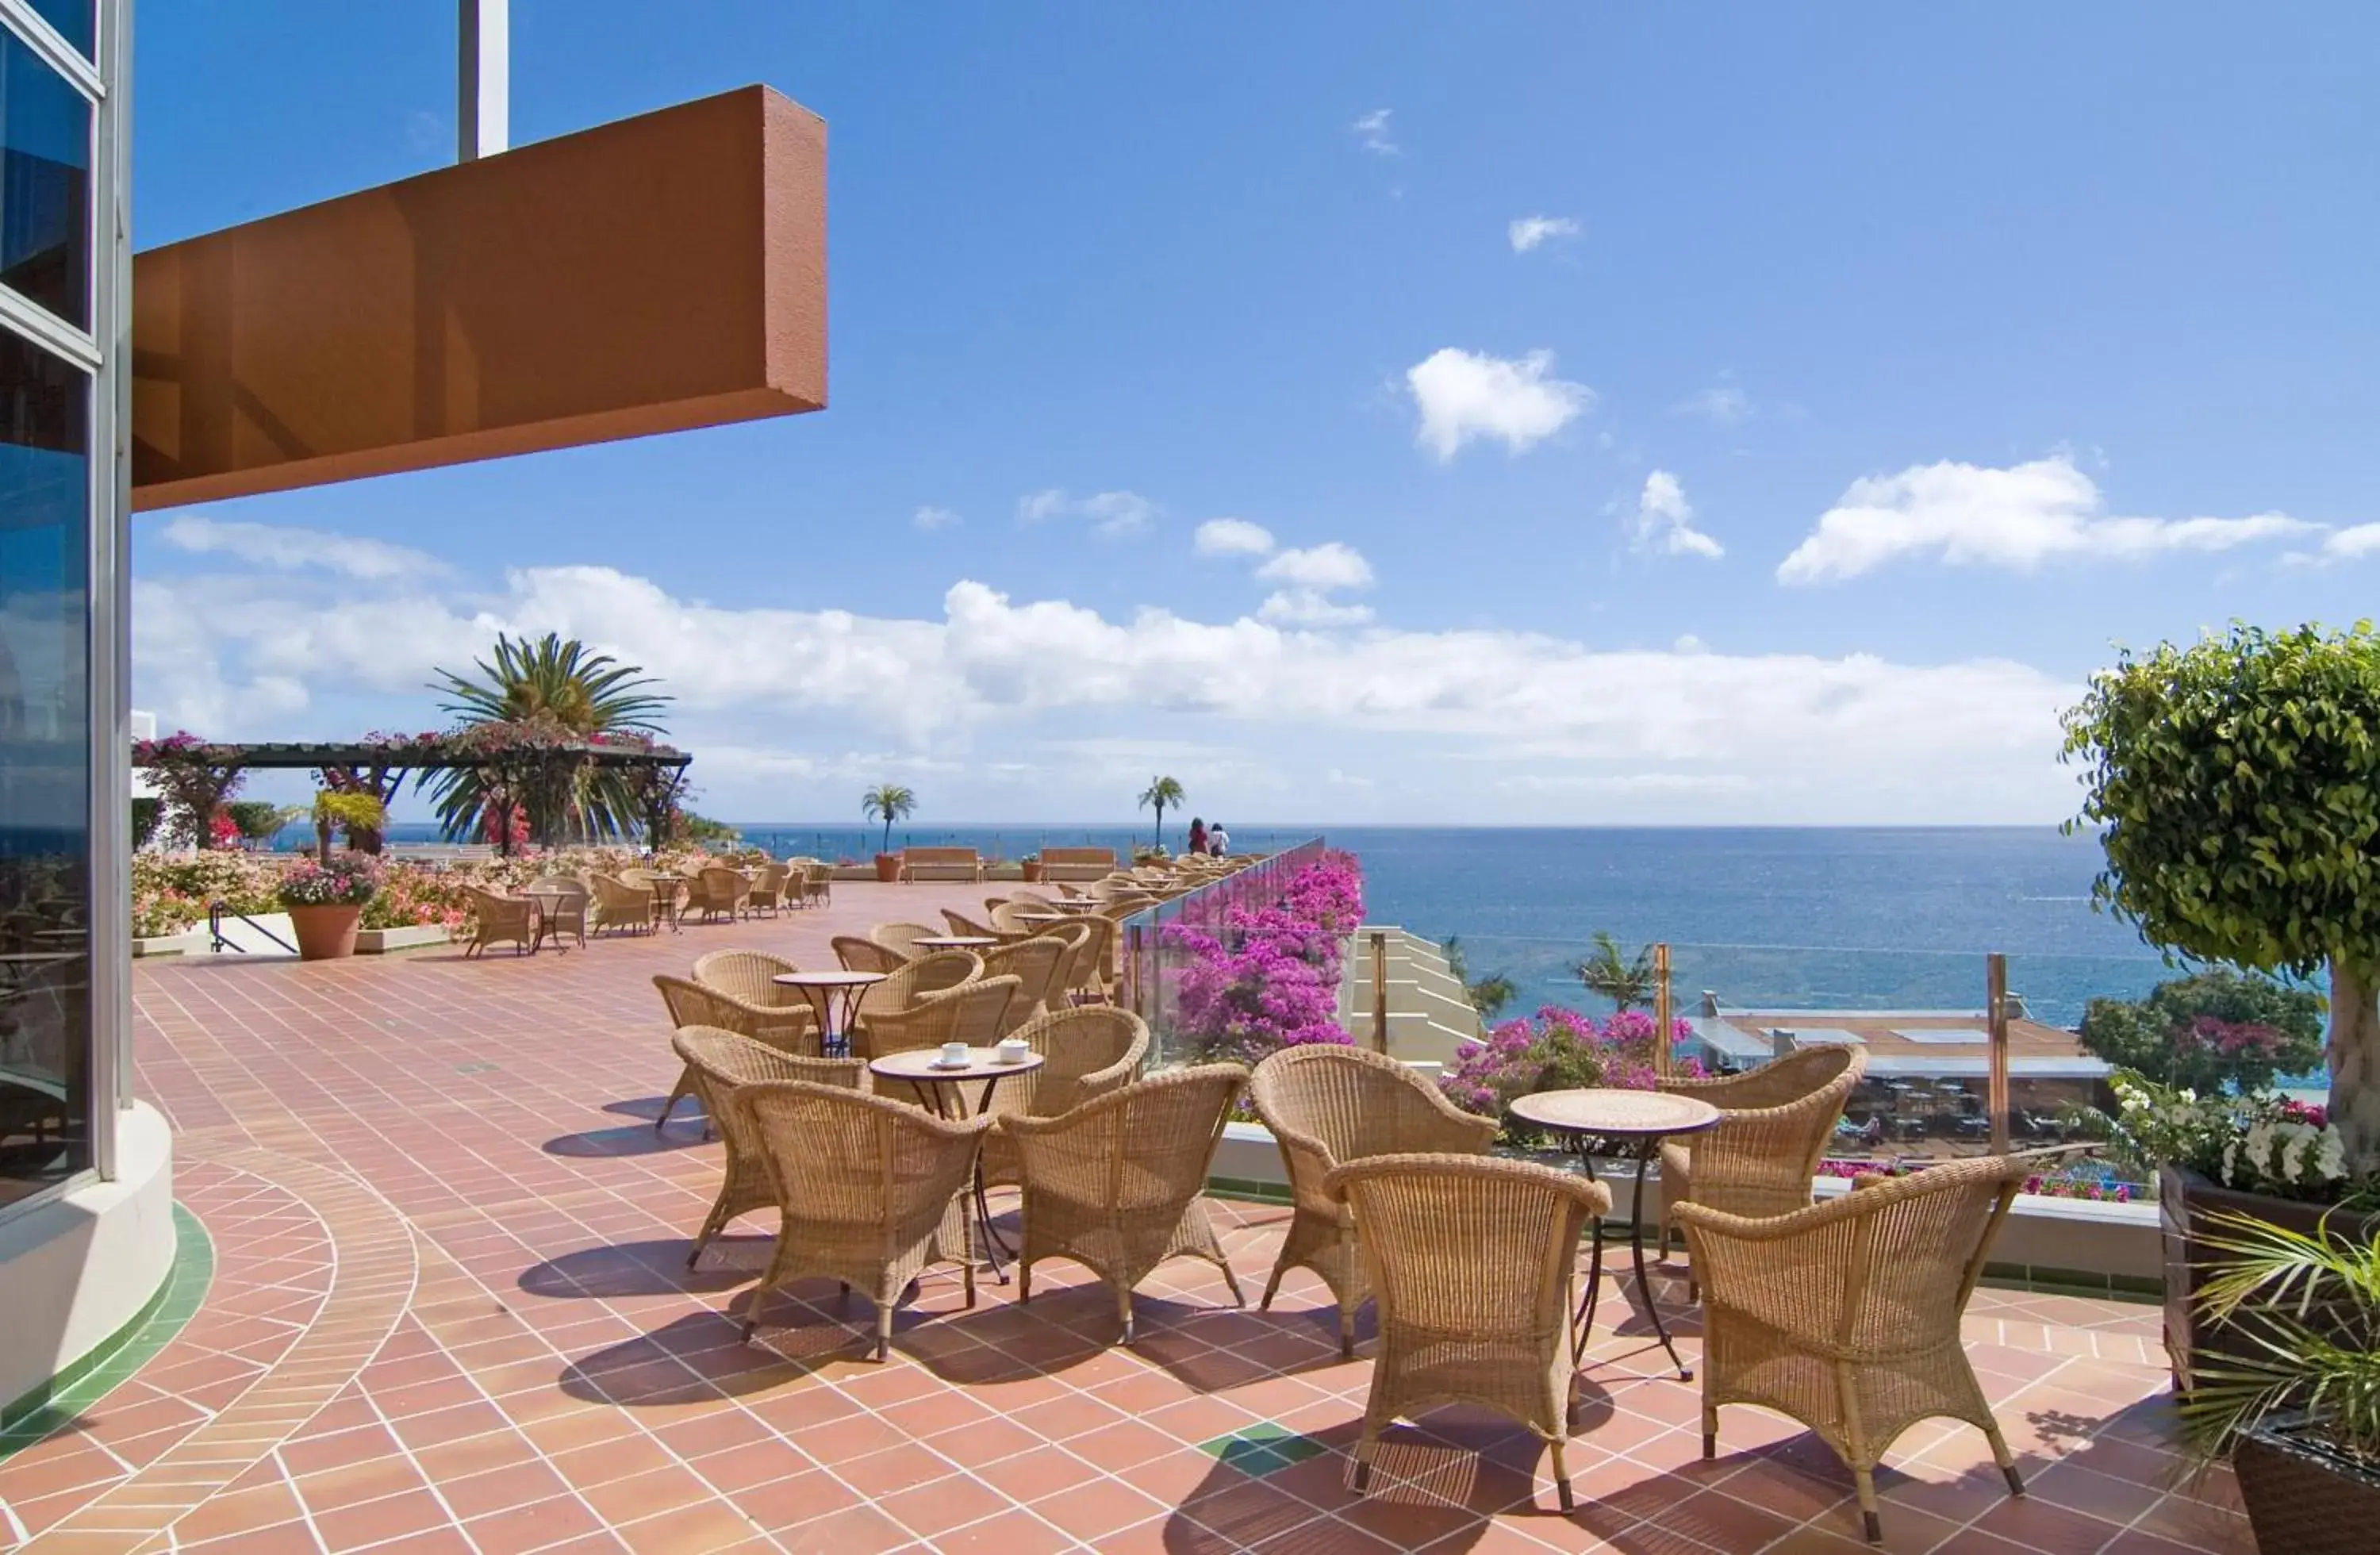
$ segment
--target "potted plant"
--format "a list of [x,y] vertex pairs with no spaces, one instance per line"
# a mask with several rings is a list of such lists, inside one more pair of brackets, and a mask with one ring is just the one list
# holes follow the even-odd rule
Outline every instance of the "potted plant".
[[863,815],[872,820],[880,819],[883,824],[883,839],[874,860],[879,881],[889,883],[898,880],[900,858],[890,851],[890,830],[894,821],[905,819],[914,812],[917,801],[914,791],[905,786],[887,783],[864,792],[862,806]]
[[351,850],[359,833],[376,838],[387,829],[386,807],[374,796],[358,792],[324,790],[317,792],[310,810],[316,832],[318,861],[327,864],[331,858],[331,843],[334,828],[344,833]]
[[1028,853],[1022,857],[1020,864],[1023,881],[1027,883],[1037,883],[1042,880],[1042,867],[1038,853]]
[[380,889],[380,866],[367,856],[341,855],[325,863],[315,859],[303,859],[283,876],[277,893],[280,904],[291,918],[301,960],[341,959],[353,954],[362,910]]
[[[2146,941],[2189,959],[2301,978],[2329,974],[2328,1099],[2322,1127],[2337,1130],[2339,1173],[2310,1182],[2262,1176],[2221,1185],[2255,1202],[2213,1197],[2204,1165],[2176,1160],[2164,1212],[2176,1252],[2168,1255],[2168,1339],[2180,1374],[2189,1371],[2193,1286],[2204,1285],[2207,1213],[2250,1209],[2267,1223],[2288,1223],[2289,1199],[2269,1190],[2277,1183],[2317,1206],[2337,1203],[2350,1184],[2380,1169],[2380,783],[2374,783],[2370,730],[2380,726],[2380,638],[2367,626],[2335,634],[2312,625],[2278,634],[2238,625],[2226,636],[2122,656],[2065,716],[2065,757],[2087,764],[2080,824],[2097,828],[2107,865],[2093,887],[2098,904],[2138,926]],[[2222,1121],[2223,1148],[2236,1132],[2235,1172],[2256,1127],[2267,1142],[2286,1118],[2240,1113]]]
[[2371,1549],[2380,1519],[2380,1241],[2339,1235],[2321,1221],[2309,1233],[2228,1212],[2212,1217],[2204,1240],[2223,1259],[2199,1294],[2204,1312],[2249,1342],[2240,1355],[2204,1366],[2180,1405],[2203,1452],[2229,1453],[2258,1548],[2297,1555],[2344,1555]]

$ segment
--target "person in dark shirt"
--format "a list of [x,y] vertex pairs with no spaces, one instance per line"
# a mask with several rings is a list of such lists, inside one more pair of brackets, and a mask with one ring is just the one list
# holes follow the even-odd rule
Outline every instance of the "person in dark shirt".
[[1190,824],[1187,841],[1187,852],[1192,855],[1202,855],[1208,850],[1208,833],[1203,820],[1194,817]]

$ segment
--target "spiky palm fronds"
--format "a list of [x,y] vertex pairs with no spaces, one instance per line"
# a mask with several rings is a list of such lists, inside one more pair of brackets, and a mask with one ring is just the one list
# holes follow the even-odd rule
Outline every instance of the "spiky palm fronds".
[[2209,1452],[2226,1451],[2233,1438],[2273,1415],[2302,1415],[2331,1441],[2368,1459],[2380,1458],[2380,1243],[2332,1232],[2327,1215],[2311,1235],[2234,1212],[2209,1217],[2218,1233],[2202,1236],[2202,1245],[2226,1258],[2219,1270],[2201,1287],[2197,1299],[2204,1315],[2228,1323],[2254,1347],[2252,1355],[2200,1362],[2180,1409],[2195,1438]]
[[880,819],[884,826],[883,838],[880,851],[889,852],[890,830],[893,822],[910,816],[917,803],[916,793],[906,786],[888,783],[878,785],[863,793],[862,813],[870,820]]

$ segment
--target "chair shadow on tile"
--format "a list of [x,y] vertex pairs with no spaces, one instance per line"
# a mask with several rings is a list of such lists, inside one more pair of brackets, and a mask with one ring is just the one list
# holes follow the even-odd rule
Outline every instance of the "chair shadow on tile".
[[753,1281],[756,1270],[742,1266],[746,1259],[719,1252],[729,1242],[715,1243],[698,1268],[687,1269],[686,1240],[662,1239],[586,1247],[525,1268],[516,1278],[518,1288],[530,1294],[553,1298],[573,1299],[714,1293]]
[[698,1148],[715,1142],[716,1136],[707,1131],[707,1122],[698,1109],[683,1104],[661,1131],[641,1123],[561,1135],[544,1142],[542,1148],[547,1154],[574,1159],[599,1159],[661,1154]]

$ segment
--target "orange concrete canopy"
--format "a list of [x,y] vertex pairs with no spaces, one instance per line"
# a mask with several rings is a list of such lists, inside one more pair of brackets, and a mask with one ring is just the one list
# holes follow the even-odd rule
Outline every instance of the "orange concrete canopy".
[[133,506],[148,509],[820,408],[826,404],[825,124],[770,88],[754,86],[440,170],[145,252],[134,260]]

